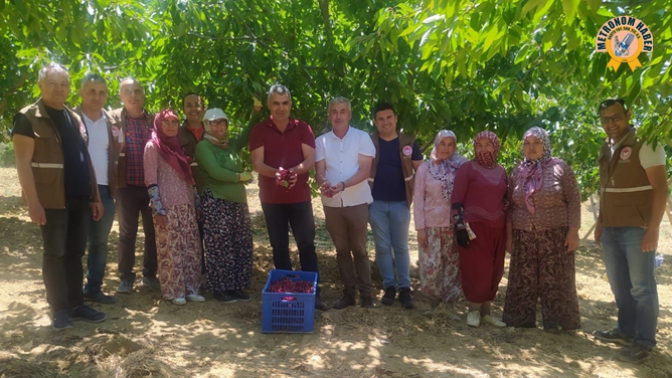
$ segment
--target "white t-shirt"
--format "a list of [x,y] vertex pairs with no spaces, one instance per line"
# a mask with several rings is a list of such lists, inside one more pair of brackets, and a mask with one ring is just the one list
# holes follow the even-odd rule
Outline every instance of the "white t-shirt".
[[[325,176],[331,185],[335,185],[352,177],[359,168],[359,155],[374,157],[376,151],[369,135],[363,131],[350,126],[342,140],[331,131],[316,138],[316,163],[325,159],[326,167]],[[368,180],[363,181],[337,194],[332,198],[321,195],[323,206],[334,207],[346,207],[372,203],[373,201]]]
[[[641,164],[641,166],[645,169],[655,166],[663,165],[664,167],[666,164],[666,160],[665,151],[661,143],[657,143],[655,150],[651,144],[646,141],[642,146],[639,153],[639,157]],[[613,156],[614,151],[619,147],[621,143],[624,139],[615,144],[614,145],[610,139],[611,156]]]
[[97,182],[100,185],[109,185],[108,180],[109,146],[109,135],[107,125],[107,120],[104,112],[101,117],[95,122],[91,120],[85,115],[83,113],[83,119],[87,128],[89,140],[88,147],[89,154],[95,171]]

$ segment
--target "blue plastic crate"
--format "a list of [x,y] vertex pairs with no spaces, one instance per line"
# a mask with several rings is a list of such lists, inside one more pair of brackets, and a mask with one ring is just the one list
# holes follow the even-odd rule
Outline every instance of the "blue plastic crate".
[[[318,277],[317,273],[312,272],[277,270],[271,270],[266,284],[262,292],[262,333],[309,333],[314,331],[314,311]],[[292,281],[309,281],[313,283],[313,293],[274,293],[268,291],[272,282],[279,281],[285,277],[289,277]],[[293,297],[295,300],[282,300],[286,297]]]

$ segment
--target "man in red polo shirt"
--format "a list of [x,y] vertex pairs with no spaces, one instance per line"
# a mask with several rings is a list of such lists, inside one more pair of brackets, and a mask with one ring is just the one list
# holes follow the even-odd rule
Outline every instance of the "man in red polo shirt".
[[[292,104],[290,91],[284,86],[277,84],[269,88],[267,104],[271,114],[269,118],[254,126],[250,136],[250,145],[251,157],[254,169],[259,175],[260,200],[265,217],[273,254],[275,269],[292,270],[292,266],[289,251],[289,228],[290,224],[299,251],[301,270],[318,273],[318,261],[314,243],[315,229],[310,190],[308,183],[309,172],[315,165],[315,139],[311,128],[307,123],[291,118],[290,113]],[[314,308],[326,311],[327,306],[318,296]],[[288,169],[292,174],[287,182],[280,180],[283,169]]]

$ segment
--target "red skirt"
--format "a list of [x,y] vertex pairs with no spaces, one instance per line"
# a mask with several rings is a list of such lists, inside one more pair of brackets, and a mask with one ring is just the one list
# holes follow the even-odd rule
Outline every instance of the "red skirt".
[[494,300],[504,271],[506,231],[505,227],[497,228],[488,227],[481,222],[469,222],[470,227],[477,237],[471,241],[468,249],[459,246],[460,266],[463,291],[468,302],[481,303]]

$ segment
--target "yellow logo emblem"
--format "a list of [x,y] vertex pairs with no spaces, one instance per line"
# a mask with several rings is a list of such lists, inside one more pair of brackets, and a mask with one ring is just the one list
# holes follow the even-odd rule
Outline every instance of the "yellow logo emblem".
[[611,19],[604,24],[599,30],[596,39],[596,52],[607,52],[612,57],[607,67],[611,67],[616,71],[619,67],[621,63],[627,63],[632,71],[642,66],[638,58],[642,52],[653,52],[653,35],[645,23],[634,17],[624,16],[619,16]]

